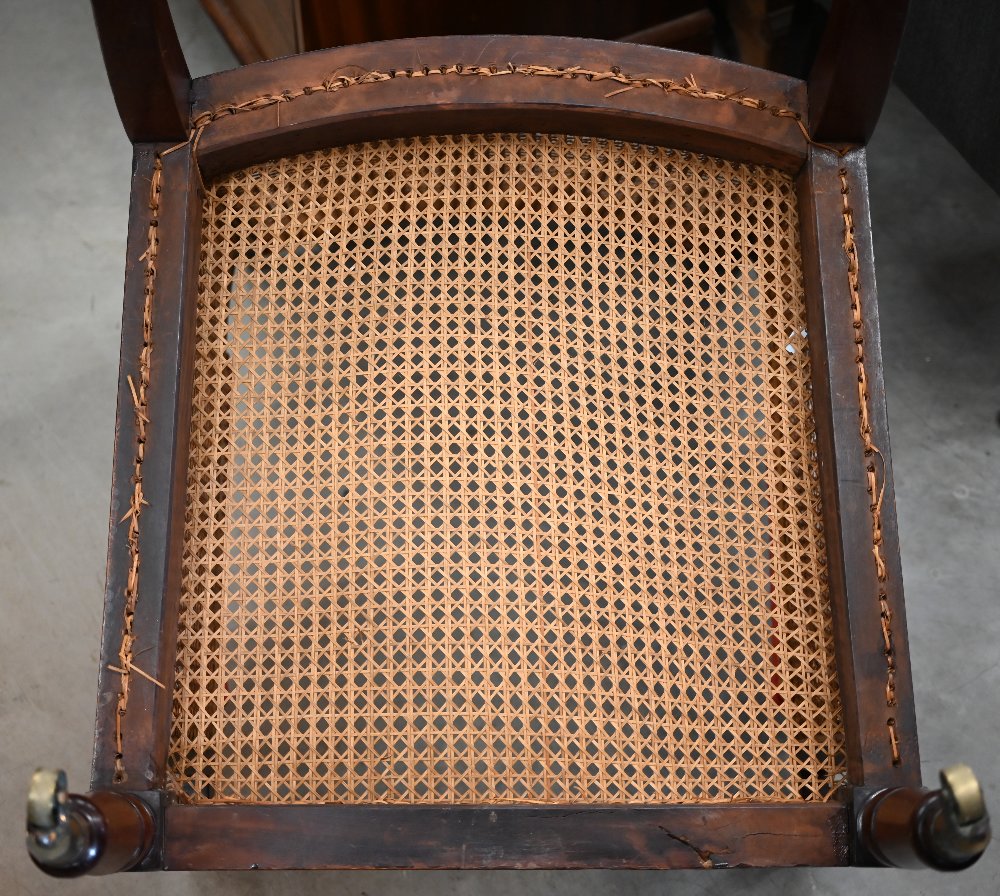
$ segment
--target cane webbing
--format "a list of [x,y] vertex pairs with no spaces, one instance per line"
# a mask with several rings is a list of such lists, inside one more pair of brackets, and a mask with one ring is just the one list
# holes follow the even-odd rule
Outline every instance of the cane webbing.
[[384,141],[301,155],[239,171],[210,184],[205,205],[171,765],[176,791],[192,801],[401,803],[552,802],[632,803],[828,799],[843,773],[842,737],[829,612],[794,186],[781,172],[664,149],[569,137],[477,135]]

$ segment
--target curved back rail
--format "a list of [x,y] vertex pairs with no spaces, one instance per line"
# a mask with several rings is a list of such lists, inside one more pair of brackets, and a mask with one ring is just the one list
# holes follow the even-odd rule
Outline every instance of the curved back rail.
[[[218,94],[219,88],[260,87],[269,77],[261,73],[270,62],[199,80],[193,89],[165,0],[92,0],[108,74],[126,132],[133,143],[184,140],[191,124],[191,106],[197,107],[207,94]],[[804,116],[810,132],[818,141],[862,144],[870,137],[884,101],[903,30],[907,0],[836,0],[808,86],[808,113]],[[304,76],[319,72],[315,53],[278,62],[290,75],[299,71]],[[679,57],[678,70],[704,71],[706,60],[674,51],[670,54]],[[380,71],[386,67],[381,51],[369,49],[352,55],[354,65],[364,66],[369,56]],[[742,82],[735,88],[752,96],[760,73],[740,66]],[[421,59],[407,67],[484,63],[483,59],[458,60]],[[643,58],[619,46],[619,52],[641,64]],[[711,71],[726,64],[712,59],[706,65]],[[308,83],[304,78],[290,78],[290,83]],[[551,39],[537,38],[547,45]]]
[[424,38],[336,48],[229,72],[195,82],[192,94],[192,123],[199,162],[207,176],[285,154],[367,140],[428,134],[539,130],[567,132],[671,146],[773,165],[792,172],[802,166],[808,147],[801,124],[806,111],[804,84],[794,79],[729,63],[648,47],[582,39],[497,36]]

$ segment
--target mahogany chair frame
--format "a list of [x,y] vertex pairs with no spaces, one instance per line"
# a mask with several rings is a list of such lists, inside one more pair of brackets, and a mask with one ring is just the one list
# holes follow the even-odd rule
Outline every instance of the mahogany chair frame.
[[[908,825],[931,796],[922,791],[904,610],[882,374],[864,151],[885,95],[905,13],[905,0],[837,3],[815,73],[809,83],[720,60],[636,45],[554,37],[441,37],[342,47],[189,79],[164,0],[95,0],[94,8],[115,98],[134,151],[107,581],[92,792],[128,797],[132,820],[105,824],[106,851],[85,870],[303,868],[679,868],[906,863],[919,857]],[[506,130],[592,135],[666,146],[774,166],[795,176],[798,191],[833,616],[849,782],[831,802],[631,806],[183,805],[170,802],[166,788],[181,545],[203,179],[271,158],[334,145],[412,135]],[[873,797],[906,794],[892,836],[861,823]],[[147,675],[132,673],[122,634],[129,634]],[[128,714],[118,702],[127,675]]]

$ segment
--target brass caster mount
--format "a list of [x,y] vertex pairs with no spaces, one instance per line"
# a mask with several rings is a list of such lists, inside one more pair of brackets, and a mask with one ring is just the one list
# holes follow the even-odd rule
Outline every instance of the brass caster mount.
[[70,877],[86,874],[104,874],[139,868],[154,850],[157,826],[153,808],[142,798],[134,794],[111,792],[90,793],[84,796],[68,793],[65,772],[40,768],[32,776],[27,805],[27,846],[30,857],[41,870],[58,877]]
[[929,867],[944,871],[961,870],[974,864],[984,852],[991,839],[991,827],[980,784],[969,766],[955,765],[940,771],[940,789],[931,791],[912,788],[893,788],[873,791],[857,787],[854,794],[856,830],[854,865],[876,865],[909,868]]

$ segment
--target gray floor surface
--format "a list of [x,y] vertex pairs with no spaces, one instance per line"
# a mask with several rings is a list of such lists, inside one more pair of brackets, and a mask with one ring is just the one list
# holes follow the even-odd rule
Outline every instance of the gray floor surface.
[[[671,874],[614,872],[164,874],[55,882],[32,869],[23,847],[24,796],[29,775],[37,764],[64,766],[76,788],[86,788],[89,774],[113,436],[130,155],[107,85],[87,3],[56,0],[4,0],[0,40],[0,412],[0,894],[304,894],[587,893],[770,893],[991,894],[1000,892],[1000,845],[964,874],[830,869]],[[870,151],[871,195],[909,625],[925,782],[932,783],[940,766],[962,759],[975,767],[1000,818],[1000,612],[1000,201],[902,95],[892,93]],[[232,58],[193,0],[173,3],[195,75],[231,66]]]

